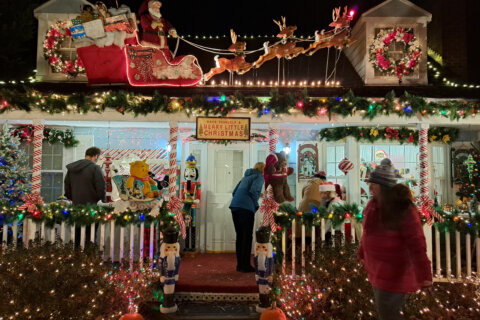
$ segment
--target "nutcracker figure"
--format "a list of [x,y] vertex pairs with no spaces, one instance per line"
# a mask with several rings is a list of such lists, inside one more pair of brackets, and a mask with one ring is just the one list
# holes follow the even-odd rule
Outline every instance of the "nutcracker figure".
[[113,192],[112,183],[112,177],[117,173],[113,165],[110,154],[109,154],[105,156],[105,160],[102,165],[102,167],[104,174],[104,178],[106,185],[106,202],[108,203],[113,202],[112,197],[112,190]]
[[178,275],[181,258],[179,253],[178,232],[175,228],[169,227],[164,230],[163,235],[163,242],[160,248],[160,254],[159,265],[161,277],[160,276],[160,281],[163,287],[164,297],[164,301],[159,310],[163,313],[171,313],[176,312],[178,308],[174,301],[175,286],[178,280]]
[[187,237],[185,240],[185,251],[195,251],[195,239],[196,217],[196,209],[201,197],[201,183],[196,181],[198,178],[198,170],[196,167],[196,158],[191,154],[186,160],[186,167],[184,171],[184,182],[181,183],[180,196],[184,204],[183,211],[185,222],[187,226]]
[[255,270],[256,274],[255,277],[257,284],[259,287],[259,296],[260,302],[256,309],[257,312],[261,313],[271,305],[269,295],[273,281],[273,269],[274,265],[273,254],[273,247],[270,241],[270,227],[262,226],[256,230],[256,240],[254,262]]

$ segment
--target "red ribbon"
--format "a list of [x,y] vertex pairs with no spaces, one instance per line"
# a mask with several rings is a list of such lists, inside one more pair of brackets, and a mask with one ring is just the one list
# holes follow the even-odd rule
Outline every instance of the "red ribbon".
[[260,212],[263,212],[263,225],[265,226],[270,225],[272,232],[276,232],[277,230],[277,226],[274,219],[274,215],[272,214],[278,210],[279,204],[274,200],[273,195],[272,189],[270,186],[267,190],[267,194],[263,199],[262,203],[260,207]]
[[180,232],[183,239],[187,238],[186,237],[186,227],[181,210],[183,206],[183,202],[175,195],[173,195],[167,204],[167,209],[174,213],[175,215],[175,219],[179,225],[180,227]]
[[43,205],[44,203],[43,199],[40,195],[39,193],[31,193],[33,194],[28,194],[23,197],[22,199],[25,203],[17,209],[22,210],[27,209],[28,212],[33,214],[37,209],[37,204]]

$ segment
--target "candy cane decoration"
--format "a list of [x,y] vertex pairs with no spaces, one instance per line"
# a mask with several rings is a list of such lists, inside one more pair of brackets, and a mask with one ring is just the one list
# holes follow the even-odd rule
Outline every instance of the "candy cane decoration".
[[177,152],[178,130],[178,124],[175,122],[170,122],[170,139],[169,143],[171,147],[171,150],[169,156],[169,166],[170,164],[169,173],[169,199],[171,203],[170,207],[172,212],[175,214],[175,219],[180,227],[180,232],[183,239],[187,238],[186,237],[186,227],[181,210],[181,206],[179,206],[180,199],[176,195],[177,165]]
[[272,128],[269,131],[269,153],[273,153],[276,151],[276,147],[278,142],[278,139],[277,130]]
[[428,128],[422,127],[422,125],[419,129],[420,158],[420,210],[423,215],[427,218],[429,225],[433,224],[433,217],[435,217],[438,221],[442,222],[444,220],[433,208],[433,200],[430,199],[429,194],[428,176],[429,172],[428,167]]
[[31,193],[36,193],[40,194],[41,186],[41,179],[42,157],[42,151],[43,135],[44,127],[43,122],[39,121],[34,121],[34,142],[33,159],[32,182],[32,186]]
[[263,214],[263,226],[268,226],[269,224],[272,232],[276,232],[277,226],[275,222],[274,215],[274,211],[275,213],[278,209],[279,205],[275,200],[273,196],[272,186],[268,186],[266,194],[264,197],[261,205],[259,209]]

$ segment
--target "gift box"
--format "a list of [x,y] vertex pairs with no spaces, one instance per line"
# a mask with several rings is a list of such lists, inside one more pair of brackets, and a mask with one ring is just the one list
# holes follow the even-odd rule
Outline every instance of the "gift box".
[[72,35],[72,39],[75,40],[77,40],[84,39],[86,36],[85,30],[83,25],[82,24],[76,25],[71,26],[73,27],[69,27],[69,29]]
[[103,20],[97,19],[83,24],[85,31],[86,36],[93,39],[97,39],[105,37],[105,32],[103,24]]
[[109,25],[114,24],[121,22],[127,22],[128,20],[126,15],[125,14],[121,14],[119,15],[108,17],[105,20],[105,25]]

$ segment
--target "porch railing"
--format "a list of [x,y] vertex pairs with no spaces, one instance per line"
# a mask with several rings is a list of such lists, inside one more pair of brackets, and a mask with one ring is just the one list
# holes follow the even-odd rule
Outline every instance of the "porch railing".
[[[459,231],[455,231],[453,235],[447,230],[443,231],[439,230],[437,226],[424,225],[423,230],[425,235],[427,247],[427,254],[432,264],[432,269],[434,281],[462,281],[467,277],[472,276],[472,272],[480,275],[480,239],[478,231],[473,238],[470,234],[462,235]],[[301,234],[297,235],[296,221],[292,220],[292,226],[290,230],[283,230],[281,234],[281,249],[283,256],[283,269],[291,271],[292,275],[297,275],[302,274],[305,270],[307,251],[309,251],[308,257],[313,260],[317,246],[319,240],[325,241],[327,232],[331,232],[331,240],[328,245],[344,245],[347,238],[346,233],[350,235],[350,242],[354,243],[360,241],[362,229],[353,219],[346,231],[345,224],[342,224],[339,230],[332,229],[328,230],[325,229],[325,218],[321,222],[321,227],[311,227],[311,242],[308,246],[306,239],[306,234],[307,226],[301,225]],[[336,236],[341,233],[341,240],[336,242]],[[474,262],[472,257],[475,257]]]
[[[85,247],[87,241],[95,243],[99,248],[105,261],[118,262],[128,260],[132,263],[138,260],[143,266],[144,260],[151,264],[158,248],[155,244],[161,237],[159,229],[154,223],[147,225],[143,222],[137,225],[133,224],[125,227],[116,225],[114,221],[104,224],[85,226],[80,227],[80,235],[79,244],[81,248]],[[439,230],[436,226],[424,225],[423,229],[427,244],[427,254],[432,262],[432,268],[435,281],[461,281],[466,277],[471,277],[473,272],[480,274],[480,238],[478,232],[473,236],[469,234],[462,235],[459,231],[452,232]],[[358,242],[361,237],[361,227],[352,220],[349,229],[345,231],[345,224],[342,224],[340,230],[331,229],[325,230],[325,220],[323,219],[319,228],[311,227],[311,244],[306,244],[306,226],[302,224],[300,233],[297,237],[295,221],[293,221],[292,228],[281,232],[281,250],[284,255],[283,267],[287,269],[287,262],[293,274],[301,274],[305,268],[307,252],[308,250],[314,258],[318,241],[324,241],[329,230],[332,235],[331,246],[344,245],[347,232],[351,235],[350,239],[352,243]],[[53,241],[58,238],[65,242],[75,242],[75,227],[63,222],[50,228],[43,223],[37,224],[30,221],[35,230],[35,236],[43,241]],[[23,236],[21,227],[24,221],[20,222],[17,220],[10,224],[2,223],[2,244],[3,250],[10,245],[14,247],[22,245]],[[335,239],[340,232],[342,236],[339,244]],[[144,246],[146,232],[148,240],[148,247]],[[86,238],[87,229],[91,230],[89,239]],[[145,228],[151,228],[147,233]]]
[[[34,229],[35,238],[44,242],[48,241],[52,242],[60,238],[64,243],[73,242],[71,243],[79,242],[79,246],[83,249],[88,241],[96,244],[101,252],[104,261],[119,262],[127,260],[132,264],[137,261],[143,266],[144,260],[139,257],[147,258],[149,264],[153,263],[155,252],[158,248],[155,244],[155,239],[161,239],[159,228],[153,223],[147,225],[143,222],[137,225],[133,224],[126,226],[116,226],[114,220],[108,223],[88,226],[80,226],[80,232],[79,239],[76,239],[75,225],[69,225],[64,222],[57,224],[52,227],[45,226],[45,222],[38,224],[28,221]],[[26,221],[20,222],[17,220],[9,224],[4,223],[2,227],[2,241],[3,251],[8,246],[16,247],[23,244],[22,238],[27,235],[22,233],[22,226]],[[148,248],[144,246],[145,240],[146,228],[149,228],[148,237]],[[87,230],[89,230],[89,237],[87,240]]]

